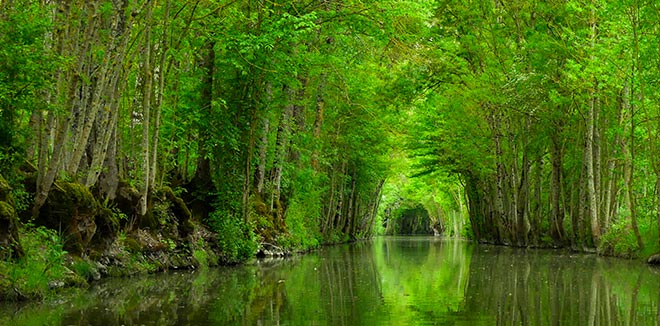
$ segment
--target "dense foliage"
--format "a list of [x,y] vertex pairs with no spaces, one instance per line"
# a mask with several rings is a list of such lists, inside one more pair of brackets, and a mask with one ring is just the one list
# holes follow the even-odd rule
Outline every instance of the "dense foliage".
[[636,254],[642,248],[648,253],[658,250],[659,200],[660,173],[658,161],[658,91],[655,84],[660,72],[658,68],[658,5],[651,1],[569,1],[443,1],[434,6],[434,19],[420,44],[425,59],[414,78],[424,82],[418,91],[420,99],[415,106],[415,131],[409,145],[416,154],[418,173],[450,174],[459,176],[468,200],[469,216],[474,236],[481,241],[520,245],[547,245],[598,248],[605,252]]
[[[223,261],[236,262],[252,256],[259,243],[299,249],[369,237],[378,232],[436,232],[502,244],[572,246],[633,255],[658,250],[660,183],[658,96],[660,17],[656,3],[643,1],[381,1],[141,0],[45,1],[0,1],[0,160],[9,186],[3,188],[2,217],[10,226],[0,234],[3,256],[18,260],[23,256],[13,220],[59,230],[64,249],[81,256],[91,255],[119,237],[129,235],[128,243],[140,249],[148,242],[141,229],[191,240],[184,248],[205,260],[200,223],[214,231]],[[179,248],[179,244],[163,239],[155,247]]]
[[[373,234],[381,191],[388,172],[391,124],[398,118],[389,99],[398,96],[391,83],[402,73],[406,53],[415,43],[410,30],[423,29],[428,11],[417,11],[419,4],[394,1],[214,1],[144,0],[42,1],[0,1],[0,156],[20,221],[58,230],[66,250],[78,256],[97,255],[122,234],[132,251],[179,247],[175,240],[191,238],[183,250],[194,250],[196,238],[205,234],[197,227],[201,222],[217,235],[216,244],[225,262],[237,262],[253,256],[259,243],[304,250],[322,244],[367,238]],[[151,243],[141,230],[160,240],[160,244]],[[12,209],[5,218],[14,218]]]

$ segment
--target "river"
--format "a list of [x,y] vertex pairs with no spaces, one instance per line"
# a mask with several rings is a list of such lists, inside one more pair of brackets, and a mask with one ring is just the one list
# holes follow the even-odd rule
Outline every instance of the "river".
[[261,261],[241,266],[174,272],[131,278],[106,279],[91,287],[44,303],[0,305],[0,325],[615,325],[660,325],[660,270],[649,267],[640,262],[553,250],[536,250],[478,245],[464,241],[427,237],[385,237],[355,244],[327,247],[312,253],[283,260]]

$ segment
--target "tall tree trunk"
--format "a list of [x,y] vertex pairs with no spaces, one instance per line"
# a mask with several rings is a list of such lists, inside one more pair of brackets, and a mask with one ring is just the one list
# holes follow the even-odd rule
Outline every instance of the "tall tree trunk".
[[347,235],[351,236],[352,226],[354,222],[355,216],[354,217],[355,212],[356,184],[356,168],[353,168],[353,171],[351,175],[351,189],[348,195],[348,205],[346,209],[345,216],[342,227],[342,234]]
[[[210,138],[210,133],[207,125],[207,121],[202,122],[198,122],[198,144],[196,168],[192,183],[196,184],[197,189],[204,191],[210,189],[211,181],[211,169],[210,162],[206,148],[206,143]],[[215,41],[210,40],[206,44],[205,54],[201,63],[205,70],[200,94],[201,108],[201,117],[209,117],[212,109],[213,101],[214,80],[215,68]]]
[[620,143],[622,154],[624,158],[624,179],[626,187],[625,196],[628,207],[630,211],[630,215],[631,227],[636,238],[639,247],[643,249],[643,244],[637,223],[637,212],[636,197],[634,191],[634,177],[635,149],[634,135],[636,127],[635,124],[635,107],[630,102],[632,90],[629,86],[628,82],[625,83],[623,91],[623,109],[630,114],[629,144],[624,139]]
[[269,81],[265,86],[266,102],[263,116],[261,119],[261,134],[259,144],[259,161],[255,175],[255,179],[257,191],[263,201],[266,197],[265,187],[266,175],[266,166],[269,142],[270,124],[270,120],[268,113],[271,108],[270,104],[272,101],[272,85]]
[[284,215],[284,208],[281,201],[282,181],[287,152],[289,148],[294,110],[293,100],[295,96],[293,90],[288,86],[284,86],[284,92],[288,97],[288,103],[283,107],[277,133],[276,150],[274,164],[274,172],[272,173],[274,188],[271,198],[271,211],[275,211],[275,223],[281,231],[285,228]]
[[543,186],[544,159],[540,156],[534,164],[532,185],[533,189],[533,203],[530,209],[530,225],[531,229],[532,243],[538,244],[541,237],[541,225],[544,213],[543,208],[543,202],[542,200],[545,189]]
[[[628,190],[631,202],[631,226],[635,235],[639,247],[643,248],[644,246],[639,229],[637,219],[636,205],[633,186],[634,174],[635,150],[635,145],[634,141],[636,124],[635,119],[635,105],[629,105],[630,109],[630,124],[631,128],[630,133],[630,157],[631,161],[630,172],[630,177],[628,186]],[[641,77],[641,64],[639,54],[639,36],[638,32],[639,22],[639,2],[636,2],[631,14],[632,18],[634,50],[634,60],[635,64],[633,68],[633,78],[637,77],[639,81],[639,91],[637,95],[637,100],[643,109],[645,108],[645,99],[644,86]],[[631,99],[633,93],[631,87]]]
[[244,167],[244,177],[242,199],[242,212],[244,221],[248,223],[249,217],[249,200],[251,191],[252,181],[252,165],[253,155],[256,139],[256,129],[258,124],[257,113],[256,108],[249,108],[252,112],[251,119],[248,141],[247,155]]
[[[619,133],[616,133],[612,142],[611,151],[608,156],[607,167],[604,179],[606,184],[603,196],[603,225],[608,228],[614,218],[616,211],[617,196],[619,167],[616,150],[624,147],[622,138]],[[624,110],[628,111],[629,102],[628,98],[629,90],[629,84],[627,78],[623,90],[620,94],[616,119],[616,126],[619,127],[624,128]]]
[[143,95],[142,102],[143,109],[142,126],[142,162],[141,166],[142,170],[142,185],[140,203],[140,215],[144,216],[147,212],[148,202],[148,196],[149,192],[152,187],[150,183],[150,140],[149,136],[150,122],[151,117],[150,114],[152,94],[153,76],[151,65],[152,61],[151,40],[152,8],[149,4],[146,9],[146,23],[144,41],[144,56],[143,69],[144,81],[142,95]]
[[382,190],[386,179],[382,179],[378,184],[374,193],[371,200],[371,205],[369,206],[369,210],[367,214],[370,217],[366,220],[366,224],[365,235],[370,238],[373,234],[373,228],[376,217],[378,213],[378,208],[380,204],[382,197]]
[[289,146],[290,136],[290,128],[291,118],[293,111],[293,105],[287,104],[284,108],[281,115],[280,122],[278,126],[276,146],[275,167],[274,165],[275,170],[273,175],[275,191],[274,192],[274,196],[278,199],[281,193],[282,177],[287,150]]
[[170,0],[166,0],[163,24],[163,30],[160,42],[160,56],[158,65],[154,71],[155,76],[157,73],[158,81],[158,88],[156,89],[155,96],[156,96],[154,106],[155,115],[153,123],[153,143],[149,146],[151,147],[150,160],[151,167],[150,165],[149,183],[152,188],[154,188],[156,179],[158,163],[158,148],[160,129],[160,123],[165,84],[166,79],[169,71],[169,65],[166,61],[168,55],[169,45],[170,12],[171,2]]
[[319,152],[321,147],[320,138],[323,124],[325,105],[324,97],[326,78],[327,78],[325,74],[321,74],[317,93],[316,98],[316,106],[315,119],[313,129],[313,133],[314,141],[313,148],[311,156],[311,165],[314,171],[319,171],[320,167],[319,158]]
[[495,146],[496,170],[495,196],[494,200],[495,204],[495,209],[493,219],[494,227],[497,231],[495,235],[498,243],[505,241],[511,232],[505,228],[510,223],[506,223],[507,218],[504,214],[505,200],[504,188],[505,178],[505,169],[503,161],[503,151],[501,141],[502,136],[499,123],[500,121],[500,116],[495,114],[495,112],[490,112],[490,122],[493,135],[493,139]]
[[119,174],[117,162],[117,126],[112,131],[112,132],[108,147],[106,158],[104,165],[104,172],[99,182],[100,194],[105,197],[106,200],[114,200],[116,196],[116,192],[119,184]]
[[529,175],[531,172],[531,162],[529,158],[528,140],[526,135],[531,132],[531,117],[527,116],[525,119],[525,127],[523,133],[523,146],[521,176],[519,183],[517,198],[517,229],[516,231],[519,245],[524,245],[528,244],[528,233],[530,229],[529,215],[530,207],[530,188]]
[[562,154],[559,135],[553,134],[551,137],[550,151],[551,167],[551,194],[550,192],[552,212],[551,215],[550,235],[556,244],[562,244],[564,241],[564,212],[562,204],[561,206],[562,184]]
[[124,78],[122,73],[121,77],[118,71],[117,74],[113,77],[112,88],[112,93],[109,99],[108,98],[109,103],[104,103],[107,108],[101,115],[101,119],[96,124],[96,128],[99,136],[96,142],[92,156],[92,161],[88,170],[85,184],[87,187],[91,187],[96,184],[98,178],[102,171],[103,166],[105,162],[108,149],[112,136],[116,131],[119,114],[119,109],[120,91],[118,88],[118,83],[120,78]]
[[[37,168],[37,193],[39,193],[40,188],[43,187],[44,183],[45,172],[47,171],[48,165],[49,154],[51,150],[51,143],[53,143],[54,137],[53,133],[55,129],[56,122],[54,113],[46,113],[34,110],[38,115],[38,132],[35,134],[38,135]],[[46,122],[45,114],[49,115]]]
[[347,172],[346,167],[346,162],[342,161],[341,169],[338,174],[339,184],[339,188],[336,195],[337,199],[337,206],[334,210],[334,215],[335,217],[332,224],[333,228],[332,231],[336,231],[342,227],[343,223],[344,216],[345,196],[345,189],[346,183],[344,180]]
[[[37,179],[37,190],[32,211],[33,216],[38,216],[38,212],[45,202],[55,179],[58,173],[63,166],[63,154],[69,135],[73,118],[71,114],[64,116],[51,111],[48,115],[48,127],[50,131],[50,135],[45,134],[39,151]],[[73,42],[78,36],[74,33],[80,30],[71,26],[76,17],[71,9],[72,3],[63,0],[57,2],[57,9],[53,17],[54,24],[62,27],[55,30],[53,34],[54,52],[60,55],[69,55],[76,52]],[[56,73],[55,89],[46,96],[54,101],[60,98],[59,104],[63,107],[71,107],[75,94],[71,91],[67,82],[73,80],[71,71],[62,67]],[[49,156],[48,144],[52,142],[52,151]]]
[[330,176],[330,187],[328,190],[329,199],[325,204],[325,213],[324,211],[325,222],[323,225],[321,232],[324,236],[328,236],[331,231],[333,230],[336,213],[338,198],[339,193],[336,188],[338,187],[338,179],[341,180],[341,176],[334,167],[329,170]]
[[[59,99],[57,104],[68,111],[62,116],[53,111],[49,112],[48,123],[53,136],[46,142],[49,137],[41,137],[42,145],[39,150],[37,192],[32,213],[36,214],[45,201],[56,176],[63,170],[72,178],[79,172],[88,172],[81,181],[93,185],[103,162],[112,127],[107,125],[115,118],[107,110],[111,111],[113,98],[105,98],[106,95],[116,93],[116,80],[121,77],[124,60],[128,52],[128,44],[132,34],[127,31],[133,24],[133,15],[130,22],[126,23],[126,1],[114,1],[115,15],[105,16],[98,13],[99,3],[95,1],[84,4],[58,1],[53,22],[58,27],[49,39],[53,44],[53,49],[56,54],[73,58],[75,65],[65,66],[56,72],[54,90],[45,97],[53,102]],[[96,48],[103,50],[105,54],[100,63],[95,63]],[[111,32],[106,35],[99,32],[103,28],[110,28]],[[93,130],[98,133],[94,141],[89,141]],[[97,121],[100,112],[106,117],[101,122]],[[49,143],[52,143],[52,153],[49,158],[48,151]],[[92,156],[82,160],[86,153]],[[81,169],[90,167],[87,171]]]
[[263,199],[264,195],[266,166],[267,155],[268,141],[269,130],[270,126],[270,122],[269,117],[265,116],[261,119],[262,131],[259,146],[259,162],[256,174],[257,191]]
[[[98,68],[93,63],[90,56],[82,54],[79,58],[79,64],[88,68],[87,78],[94,81],[87,85],[85,83],[81,84],[84,96],[80,102],[79,112],[75,130],[71,157],[67,165],[67,172],[71,177],[78,172],[96,120],[102,108],[107,109],[113,99],[104,99],[105,95],[114,93],[117,83],[116,79],[121,77],[124,60],[128,53],[130,34],[126,28],[130,28],[132,21],[127,24],[122,23],[124,19],[125,11],[124,5],[119,6],[110,21],[104,21],[97,12],[98,6],[95,2],[87,2],[91,4],[88,9],[91,15],[88,22],[89,26],[92,30],[86,33],[87,43],[82,46],[91,48],[85,48],[86,53],[92,51],[91,47],[97,44],[105,47],[106,54]],[[108,44],[98,44],[105,41],[100,39],[100,35],[96,30],[103,25],[113,25],[112,36]],[[96,163],[103,162],[105,158],[99,158]],[[100,139],[107,139],[107,137],[100,137]],[[93,66],[97,68],[92,70]]]
[[[596,128],[597,106],[597,98],[596,89],[591,89],[589,96],[588,114],[587,115],[585,136],[584,159],[586,183],[586,191],[588,207],[588,214],[591,227],[591,233],[593,241],[593,245],[597,246],[599,242],[601,234],[601,230],[599,221],[598,210],[597,195],[595,186],[594,155],[594,137]],[[591,27],[591,47],[595,48],[596,32],[596,25],[595,8],[592,8],[590,21]]]

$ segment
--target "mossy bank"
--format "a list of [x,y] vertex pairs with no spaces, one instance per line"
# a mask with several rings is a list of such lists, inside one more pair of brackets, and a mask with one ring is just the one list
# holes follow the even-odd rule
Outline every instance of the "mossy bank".
[[258,238],[244,222],[226,216],[222,231],[227,233],[221,237],[207,226],[209,217],[196,217],[188,208],[183,198],[167,186],[156,191],[150,196],[147,214],[142,215],[136,214],[137,201],[136,190],[127,184],[120,185],[114,200],[99,201],[92,191],[81,184],[65,182],[58,182],[37,214],[31,214],[25,209],[17,209],[12,187],[0,176],[0,258],[0,300],[30,300],[42,298],[62,288],[73,286],[85,286],[94,281],[107,276],[127,276],[176,269],[192,269],[240,262],[255,255],[258,248]]

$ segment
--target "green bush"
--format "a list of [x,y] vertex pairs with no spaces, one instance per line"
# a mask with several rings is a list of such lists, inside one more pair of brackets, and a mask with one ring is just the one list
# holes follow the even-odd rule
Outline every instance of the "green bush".
[[198,263],[198,267],[203,269],[208,267],[209,265],[207,253],[202,249],[196,249],[194,250],[193,251],[193,256],[197,263]]
[[26,191],[21,187],[17,188],[13,188],[12,192],[14,199],[14,204],[17,214],[20,216],[28,212],[32,206],[34,194]]
[[287,233],[278,235],[277,244],[286,249],[308,250],[319,247],[323,241],[323,237],[320,231],[319,226],[323,209],[322,204],[325,191],[322,185],[324,181],[323,176],[319,175],[312,169],[296,169],[292,192],[286,213],[285,220],[287,228]]
[[192,248],[192,253],[193,257],[197,263],[197,267],[204,269],[210,266],[211,264],[209,257],[209,255],[205,249],[205,242],[203,238],[200,238],[196,243],[192,243],[191,250]]
[[460,235],[462,238],[474,240],[476,239],[472,228],[472,224],[468,221],[464,224],[464,226],[460,231]]
[[[307,208],[304,204],[300,204],[297,200],[293,200],[288,209],[286,219],[286,223],[289,231],[287,235],[283,235],[278,238],[278,244],[285,248],[290,249],[308,250],[319,247],[322,237],[315,224],[318,220],[319,211]],[[311,216],[316,216],[313,218],[309,217]]]
[[74,258],[71,268],[76,274],[88,281],[92,280],[94,276],[95,272],[95,268],[92,262],[90,261],[78,258]]
[[41,227],[27,226],[21,237],[25,255],[17,262],[0,261],[0,275],[4,276],[4,281],[0,286],[0,296],[9,299],[43,298],[49,289],[49,283],[54,281],[68,283],[75,281],[67,278],[67,269],[63,266],[66,253],[63,249],[63,243],[56,231]]
[[652,255],[656,253],[660,252],[660,245],[658,242],[658,229],[657,222],[654,215],[649,217],[640,219],[639,223],[639,227],[641,236],[644,243],[644,248],[640,252],[640,257],[647,258]]
[[608,231],[600,238],[599,251],[604,254],[630,258],[634,258],[638,256],[640,249],[631,227],[629,219],[623,218],[612,225]]
[[239,218],[232,216],[221,211],[215,211],[209,215],[209,223],[214,232],[218,233],[218,241],[220,248],[222,259],[228,263],[239,263],[253,257],[256,253],[258,246],[258,241],[252,227]]

